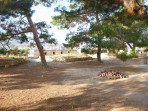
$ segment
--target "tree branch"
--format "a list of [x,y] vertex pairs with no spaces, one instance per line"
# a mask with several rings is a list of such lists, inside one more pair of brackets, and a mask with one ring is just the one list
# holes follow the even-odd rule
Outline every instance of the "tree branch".
[[[29,28],[27,28],[27,29],[21,32],[18,32],[16,33],[3,36],[4,37],[0,39],[0,41],[4,41],[10,39],[15,36],[18,35],[31,32],[33,31]],[[1,35],[1,37],[2,37],[2,36]]]
[[122,38],[117,35],[113,36],[115,37],[119,40],[126,43],[131,49],[134,48],[130,45],[131,44],[127,42],[125,38],[122,37]]

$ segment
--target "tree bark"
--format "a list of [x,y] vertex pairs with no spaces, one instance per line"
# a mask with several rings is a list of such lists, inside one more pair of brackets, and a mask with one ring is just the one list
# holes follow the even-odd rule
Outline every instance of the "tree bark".
[[47,62],[46,61],[44,52],[43,47],[41,44],[38,36],[36,27],[34,25],[30,15],[28,14],[26,14],[26,17],[29,23],[31,30],[33,34],[34,40],[36,43],[41,59],[41,62],[44,67],[47,67]]
[[[102,62],[101,57],[101,45],[102,41],[98,30],[97,33],[98,41],[97,54],[97,60],[100,62]],[[100,23],[99,16],[98,18],[99,13],[100,12],[96,11],[96,23],[99,24]]]
[[97,53],[97,60],[100,62],[102,62],[101,57],[101,46],[98,42]]

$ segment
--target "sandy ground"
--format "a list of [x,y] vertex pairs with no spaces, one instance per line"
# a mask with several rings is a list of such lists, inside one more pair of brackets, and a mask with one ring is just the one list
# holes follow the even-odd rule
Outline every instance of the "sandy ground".
[[[34,61],[20,65],[8,68],[0,68],[0,111],[148,111],[148,65],[143,65],[138,61],[132,61],[124,63],[116,59],[110,58],[103,54],[103,63],[99,63],[95,60],[91,61],[87,61],[79,62],[68,63],[48,62],[49,66],[49,69],[44,69],[38,62]],[[129,75],[129,78],[127,78],[116,80],[111,80],[103,79],[98,76],[98,73],[105,69],[114,69],[120,71]]]

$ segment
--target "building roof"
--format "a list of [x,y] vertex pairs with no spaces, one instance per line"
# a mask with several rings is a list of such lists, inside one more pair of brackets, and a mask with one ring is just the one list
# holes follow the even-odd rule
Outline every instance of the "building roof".
[[43,46],[45,51],[46,50],[66,50],[66,48],[61,44],[53,45],[55,44],[44,44]]

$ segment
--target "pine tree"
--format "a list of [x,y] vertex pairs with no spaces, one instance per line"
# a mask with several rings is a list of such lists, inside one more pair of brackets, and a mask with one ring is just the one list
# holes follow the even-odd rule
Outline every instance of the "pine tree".
[[[1,25],[0,23],[2,30],[1,28],[0,39],[1,41],[13,39],[19,39],[23,41],[27,41],[28,37],[27,39],[26,33],[32,33],[34,38],[34,40],[36,44],[40,54],[42,65],[43,63],[43,66],[47,67],[47,65],[44,52],[43,47],[41,44],[39,37],[44,38],[45,37],[47,42],[55,42],[55,40],[51,38],[50,34],[48,34],[46,30],[43,30],[41,34],[39,36],[38,31],[38,29],[47,28],[45,23],[43,22],[42,22],[35,24],[32,19],[31,17],[33,14],[33,10],[31,10],[31,7],[40,3],[44,3],[47,5],[51,5],[48,3],[52,3],[50,1],[46,2],[48,1],[43,2],[45,1],[36,2],[35,0],[10,0],[4,1],[6,0],[1,0],[0,3],[0,7]],[[44,34],[44,37],[43,36]]]

